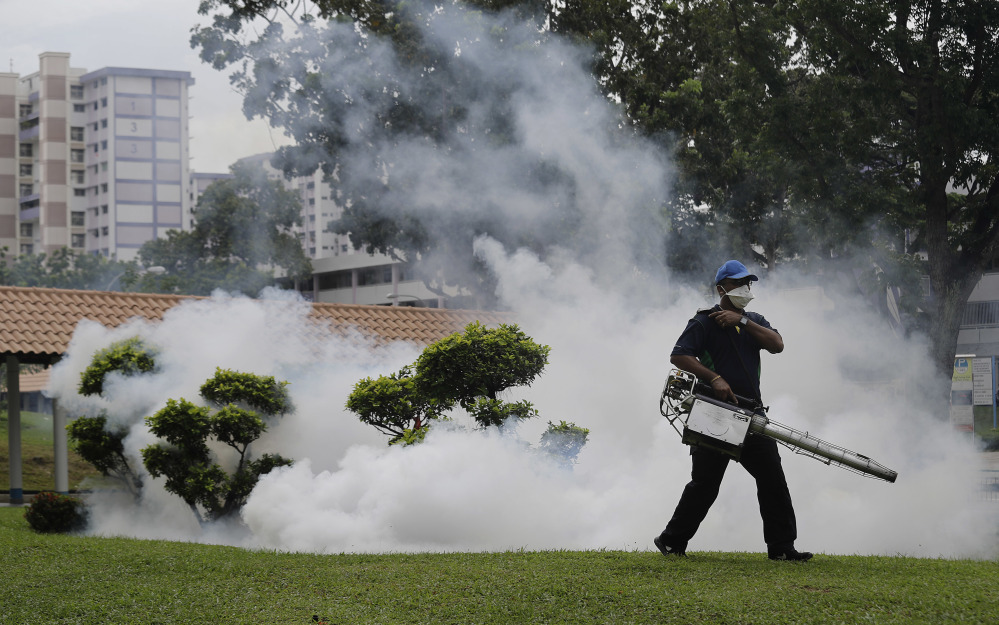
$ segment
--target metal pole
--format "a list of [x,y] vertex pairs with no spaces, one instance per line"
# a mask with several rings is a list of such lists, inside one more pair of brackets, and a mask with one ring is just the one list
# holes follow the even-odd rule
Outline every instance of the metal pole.
[[19,379],[19,360],[14,354],[6,354],[7,382],[8,443],[9,449],[9,503],[17,505],[24,504],[23,491],[22,458]]
[[881,465],[870,458],[844,448],[836,446],[808,434],[767,419],[759,415],[754,415],[749,428],[750,432],[764,435],[799,449],[806,455],[827,460],[865,474],[870,475],[894,483],[897,478],[897,473]]
[[53,418],[54,470],[55,488],[56,492],[65,494],[69,492],[68,481],[68,450],[65,412],[57,398],[53,398],[52,402]]

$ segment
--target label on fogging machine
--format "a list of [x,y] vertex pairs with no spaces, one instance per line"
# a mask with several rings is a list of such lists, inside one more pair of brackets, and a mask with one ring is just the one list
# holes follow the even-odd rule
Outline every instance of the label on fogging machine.
[[705,401],[695,401],[692,407],[685,426],[690,430],[731,445],[741,446],[746,438],[750,424],[750,418],[739,413]]

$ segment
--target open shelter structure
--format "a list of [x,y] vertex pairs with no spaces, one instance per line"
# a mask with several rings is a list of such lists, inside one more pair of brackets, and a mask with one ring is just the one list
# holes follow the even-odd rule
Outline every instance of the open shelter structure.
[[[11,504],[23,504],[19,371],[22,363],[49,366],[59,361],[66,352],[77,324],[85,318],[111,328],[137,317],[155,322],[161,320],[167,311],[186,300],[209,298],[191,296],[0,286],[0,355],[6,365],[10,473],[9,498]],[[377,306],[319,303],[313,305],[309,318],[318,328],[360,333],[377,343],[405,341],[426,345],[460,330],[473,321],[491,325],[510,321],[510,313],[397,306]],[[58,398],[53,398],[54,490],[68,493],[68,455],[65,412],[59,406]]]

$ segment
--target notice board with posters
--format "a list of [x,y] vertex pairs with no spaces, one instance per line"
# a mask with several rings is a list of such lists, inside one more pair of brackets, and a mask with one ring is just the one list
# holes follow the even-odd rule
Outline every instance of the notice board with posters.
[[974,358],[972,361],[973,385],[973,404],[977,406],[990,406],[994,405],[993,371],[993,357],[987,357],[985,358]]
[[954,427],[963,431],[973,432],[974,425],[973,391],[974,387],[972,363],[973,357],[959,356],[955,358],[950,407],[950,420]]

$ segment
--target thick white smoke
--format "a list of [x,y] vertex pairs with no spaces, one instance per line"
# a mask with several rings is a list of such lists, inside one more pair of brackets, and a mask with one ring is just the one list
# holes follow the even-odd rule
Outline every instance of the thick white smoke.
[[[136,323],[111,332],[91,323],[80,325],[68,355],[53,372],[53,388],[67,401],[93,351],[115,339],[138,334],[162,348],[163,372],[150,377],[120,380],[107,391],[110,408],[147,406],[147,415],[171,397],[196,398],[197,387],[218,365],[286,378],[297,412],[280,420],[255,449],[285,454],[298,462],[264,477],[244,510],[243,527],[200,528],[179,498],[164,492],[158,480],[149,480],[142,505],[101,497],[94,500],[94,532],[321,552],[578,548],[643,549],[667,521],[690,471],[687,449],[657,411],[658,395],[668,368],[667,352],[693,310],[704,303],[700,293],[677,291],[674,305],[647,307],[595,286],[587,270],[570,264],[557,272],[527,252],[508,253],[486,238],[478,243],[479,254],[498,272],[502,294],[516,293],[519,323],[526,332],[552,348],[550,364],[535,386],[509,394],[533,400],[543,419],[505,432],[440,427],[418,447],[387,447],[385,439],[342,408],[354,381],[366,375],[391,372],[416,358],[417,349],[403,344],[382,352],[358,340],[331,335],[319,345],[322,357],[315,361],[315,346],[295,341],[309,304],[223,297],[181,304],[159,324]],[[764,357],[764,395],[771,407],[771,418],[865,454],[900,472],[895,485],[869,479],[782,451],[798,517],[800,547],[827,553],[895,553],[933,557],[992,556],[990,537],[995,528],[995,509],[977,500],[975,452],[921,406],[918,379],[930,373],[922,345],[899,342],[872,316],[838,317],[803,302],[798,291],[777,289],[779,280],[761,282],[753,308],[764,313],[783,334],[787,346],[784,354]],[[763,550],[762,533],[752,480],[733,462],[717,502],[690,547],[696,550]],[[572,471],[552,464],[531,450],[548,420],[564,420],[591,429],[591,438]],[[840,364],[844,356],[884,359],[888,353],[903,388],[857,385]],[[137,424],[127,445],[134,456],[152,437]],[[86,412],[88,401],[77,397],[71,407]]]
[[[297,461],[262,478],[243,511],[242,523],[202,529],[177,497],[164,492],[160,480],[149,480],[140,505],[107,496],[94,497],[93,532],[319,552],[377,552],[579,548],[647,549],[668,520],[690,473],[688,450],[657,409],[672,344],[694,311],[707,303],[704,288],[685,287],[644,266],[635,269],[633,248],[660,234],[657,220],[632,220],[664,195],[666,159],[645,143],[612,129],[613,109],[591,84],[578,51],[554,41],[538,67],[501,48],[465,47],[462,54],[484,54],[476,65],[506,85],[517,122],[512,143],[449,155],[411,145],[382,146],[382,158],[403,168],[433,162],[437,174],[427,177],[425,168],[399,177],[416,185],[406,189],[416,209],[433,206],[435,220],[474,205],[496,212],[499,221],[531,221],[544,205],[514,185],[516,162],[545,153],[571,181],[592,248],[583,251],[550,240],[544,259],[486,236],[475,241],[476,256],[497,276],[497,299],[515,312],[518,324],[539,343],[552,346],[549,366],[533,387],[511,390],[507,398],[533,401],[542,418],[502,432],[469,430],[467,420],[433,430],[421,446],[395,447],[343,408],[354,383],[362,377],[390,373],[415,360],[419,348],[404,344],[376,350],[359,337],[300,338],[309,305],[274,294],[260,301],[223,296],[181,304],[158,324],[136,323],[111,331],[89,322],[79,326],[67,356],[52,373],[52,391],[76,413],[92,413],[104,407],[135,426],[126,444],[133,459],[152,438],[140,420],[174,398],[197,399],[197,388],[218,366],[286,379],[297,412],[280,420],[255,446],[256,453],[276,452]],[[798,518],[799,548],[827,553],[994,557],[996,510],[978,501],[976,456],[968,442],[957,439],[938,415],[928,414],[920,382],[932,375],[923,343],[896,339],[877,317],[844,300],[827,307],[789,276],[774,275],[759,282],[752,308],[764,314],[785,338],[785,353],[764,356],[763,391],[772,419],[869,456],[899,472],[896,485],[873,480],[782,451]],[[733,462],[718,500],[689,548],[693,550],[764,550],[753,480]],[[102,401],[77,396],[79,375],[97,349],[137,333],[161,349],[159,374],[113,381]],[[591,429],[590,441],[571,470],[550,463],[532,450],[548,422],[564,420]],[[433,33],[459,41],[474,40],[477,34],[463,29],[490,27],[481,18],[442,20]],[[704,285],[725,259],[705,260]],[[857,362],[878,373],[878,384],[855,368]],[[335,64],[325,78],[337,81]],[[367,122],[359,106],[358,128]]]

